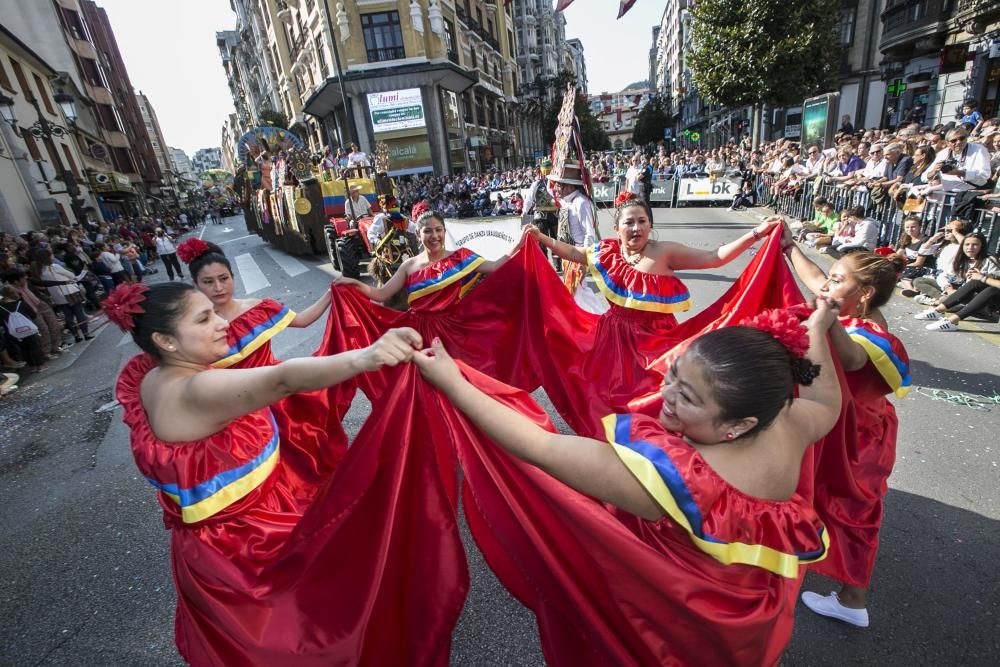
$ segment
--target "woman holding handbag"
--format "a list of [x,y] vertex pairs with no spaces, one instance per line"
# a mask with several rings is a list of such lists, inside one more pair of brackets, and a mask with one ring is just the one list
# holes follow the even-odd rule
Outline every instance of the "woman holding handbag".
[[65,327],[73,334],[76,341],[90,340],[95,337],[89,333],[86,314],[83,306],[85,298],[83,292],[78,285],[78,277],[64,267],[54,263],[51,250],[46,248],[37,250],[31,262],[30,273],[33,279],[47,281],[49,293],[54,307],[63,313],[65,320]]

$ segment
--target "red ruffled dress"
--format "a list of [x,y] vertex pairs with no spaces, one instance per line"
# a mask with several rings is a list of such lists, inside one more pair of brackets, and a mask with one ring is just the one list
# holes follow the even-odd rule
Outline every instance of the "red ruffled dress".
[[[129,361],[119,377],[116,392],[131,432],[131,448],[139,471],[156,489],[166,528],[171,531],[171,565],[177,593],[176,642],[181,656],[193,666],[264,665],[301,666],[376,664],[447,665],[452,633],[468,589],[467,567],[453,507],[440,484],[436,484],[434,449],[427,441],[392,437],[401,425],[368,420],[336,474],[311,493],[302,493],[302,481],[286,462],[286,442],[270,410],[264,408],[234,420],[220,432],[193,442],[164,442],[153,433],[141,400],[141,383],[157,363],[144,353]],[[420,411],[413,408],[412,391],[377,405],[377,413],[416,415],[406,424],[418,434],[428,431]]]
[[[489,338],[490,322],[461,318],[457,313],[457,306],[483,276],[476,270],[486,259],[465,248],[460,248],[444,258],[432,263],[407,277],[405,287],[409,309],[403,313],[374,303],[355,288],[332,286],[331,307],[324,338],[316,354],[330,354],[367,347],[391,328],[412,327],[420,333],[427,347],[434,337],[440,337],[448,349],[460,356],[463,343],[468,339]],[[386,374],[369,374],[358,377],[358,386],[370,397],[377,396],[386,386]]]
[[852,340],[861,345],[868,355],[868,363],[859,370],[844,373],[852,399],[853,427],[845,430],[843,439],[835,439],[836,428],[819,449],[815,472],[815,507],[832,535],[829,558],[812,568],[843,583],[865,588],[869,586],[878,547],[884,497],[895,460],[898,421],[895,410],[887,395],[905,396],[911,385],[908,354],[899,339],[880,326],[870,321],[854,318],[840,318]]
[[[441,415],[457,445],[465,477],[465,510],[474,538],[500,581],[536,614],[546,662],[561,665],[633,664],[638,665],[776,665],[792,633],[794,608],[805,565],[824,559],[830,539],[808,501],[797,495],[786,501],[761,500],[741,492],[722,479],[687,442],[665,431],[656,419],[642,415],[611,415],[601,420],[608,443],[664,510],[666,517],[653,523],[605,506],[570,489],[542,471],[505,453],[445,408]],[[552,428],[541,409],[526,395],[466,368],[470,382],[548,429]]]
[[[347,437],[341,425],[341,419],[350,406],[349,387],[340,385],[327,390],[293,395],[271,406],[271,411],[282,436],[284,460],[306,485],[301,487],[305,489],[322,481],[334,471],[347,450]],[[281,362],[273,356],[270,340],[290,325],[296,314],[287,307],[271,299],[265,299],[231,321],[227,334],[230,349],[226,356],[211,365],[216,368],[252,368],[275,365]]]

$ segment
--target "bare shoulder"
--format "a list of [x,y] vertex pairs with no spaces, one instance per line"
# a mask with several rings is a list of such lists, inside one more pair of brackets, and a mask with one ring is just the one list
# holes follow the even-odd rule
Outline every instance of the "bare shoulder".
[[253,308],[261,304],[264,300],[257,298],[244,298],[235,300],[238,305],[238,311],[237,315],[241,315]]

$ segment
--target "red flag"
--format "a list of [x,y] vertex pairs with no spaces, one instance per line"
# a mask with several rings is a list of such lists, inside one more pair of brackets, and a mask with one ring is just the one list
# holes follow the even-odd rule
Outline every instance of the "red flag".
[[621,0],[620,5],[619,13],[617,18],[619,19],[623,17],[632,7],[635,4],[636,0]]
[[555,11],[563,11],[575,0],[559,0],[555,8]]

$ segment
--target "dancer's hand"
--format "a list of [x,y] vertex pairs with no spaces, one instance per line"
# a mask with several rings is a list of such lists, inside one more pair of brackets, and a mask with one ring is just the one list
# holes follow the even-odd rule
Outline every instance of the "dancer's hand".
[[413,328],[403,328],[391,329],[370,346],[363,350],[360,359],[360,366],[364,372],[376,371],[387,366],[394,366],[411,360],[422,345],[421,335]]
[[535,238],[538,243],[544,246],[545,245],[544,240],[548,238],[538,227],[533,224],[525,226],[522,233],[522,239],[530,235]]
[[445,349],[439,338],[435,338],[430,349],[416,352],[413,356],[413,362],[418,368],[426,380],[446,393],[449,393],[462,384],[464,380],[457,365]]
[[840,305],[835,301],[825,296],[820,296],[816,298],[815,309],[806,322],[807,328],[815,328],[819,331],[828,331],[834,322],[836,322],[839,315]]
[[772,216],[757,226],[754,231],[758,237],[765,237],[777,226],[784,223],[784,219],[779,216]]
[[349,286],[357,289],[367,296],[369,293],[370,286],[359,280],[341,275],[333,280],[332,284],[340,286]]
[[782,227],[782,232],[781,247],[784,252],[795,244],[793,235],[791,229],[784,220],[781,221]]

